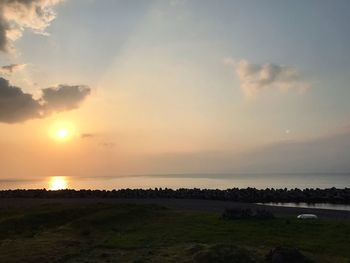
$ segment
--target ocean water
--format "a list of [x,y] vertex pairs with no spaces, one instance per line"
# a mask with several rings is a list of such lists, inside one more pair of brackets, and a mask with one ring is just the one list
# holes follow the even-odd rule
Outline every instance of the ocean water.
[[295,174],[287,173],[275,174],[168,174],[146,175],[99,176],[91,177],[56,176],[40,178],[36,177],[30,178],[0,178],[0,190],[9,189],[60,189],[64,188],[75,189],[104,189],[108,190],[126,188],[166,188],[199,188],[222,189],[232,188],[236,187],[240,188],[253,187],[260,189],[269,188],[328,188],[332,187],[341,188],[350,187],[350,173],[301,173]]
[[303,208],[322,209],[340,210],[345,211],[350,211],[350,205],[337,204],[323,203],[317,203],[309,204],[311,203],[306,203],[300,202],[302,203],[258,203],[261,204],[272,206],[292,207]]

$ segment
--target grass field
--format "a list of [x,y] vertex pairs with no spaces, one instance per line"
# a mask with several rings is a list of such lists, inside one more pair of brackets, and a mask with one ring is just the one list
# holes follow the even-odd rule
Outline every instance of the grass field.
[[267,220],[250,219],[246,220],[225,220],[215,213],[169,209],[156,205],[116,204],[97,203],[93,204],[83,204],[51,203],[25,207],[3,207],[0,211],[0,262],[138,262],[213,262],[213,258],[218,262],[265,262],[264,258],[271,248],[278,246],[295,247],[299,248],[304,254],[315,262],[350,262],[350,221],[325,219],[314,221],[299,221],[293,218],[282,218]]

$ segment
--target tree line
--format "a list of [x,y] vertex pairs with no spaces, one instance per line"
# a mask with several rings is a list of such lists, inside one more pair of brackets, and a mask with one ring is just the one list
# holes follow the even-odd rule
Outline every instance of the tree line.
[[43,189],[33,190],[0,190],[0,198],[165,198],[188,199],[221,200],[252,203],[263,202],[295,202],[318,203],[327,203],[350,204],[350,188],[346,188],[340,189],[336,188],[320,189],[318,188],[314,189],[310,188],[302,189],[294,188],[296,189],[277,189],[271,188],[261,189],[249,188],[233,188],[224,190],[216,189],[200,189],[196,188],[190,189],[183,188],[177,189],[162,188],[146,189],[130,189],[108,190],[72,190],[68,189],[55,191]]

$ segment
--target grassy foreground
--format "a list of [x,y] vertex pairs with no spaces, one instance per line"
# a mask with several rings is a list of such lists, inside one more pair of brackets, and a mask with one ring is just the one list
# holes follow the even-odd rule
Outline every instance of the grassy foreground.
[[[299,221],[295,219],[247,220],[222,220],[219,215],[210,213],[173,210],[154,205],[110,204],[97,203],[93,204],[63,204],[47,204],[23,208],[0,208],[0,262],[186,262],[213,262],[209,259],[215,258],[215,262],[266,262],[264,258],[271,248],[279,246],[297,247],[308,257],[316,262],[350,262],[350,220],[333,220]],[[235,257],[235,261],[229,259]]]

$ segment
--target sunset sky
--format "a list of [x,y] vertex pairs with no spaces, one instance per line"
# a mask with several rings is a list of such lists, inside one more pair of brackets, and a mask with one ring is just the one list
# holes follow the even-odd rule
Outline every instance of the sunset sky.
[[225,0],[216,1],[196,0],[143,0],[137,1],[93,0],[0,0],[0,181],[41,179],[53,176],[82,177],[101,177],[152,174],[211,174],[264,173],[348,173],[350,169],[350,41],[349,26],[350,2],[346,0],[329,1]]

